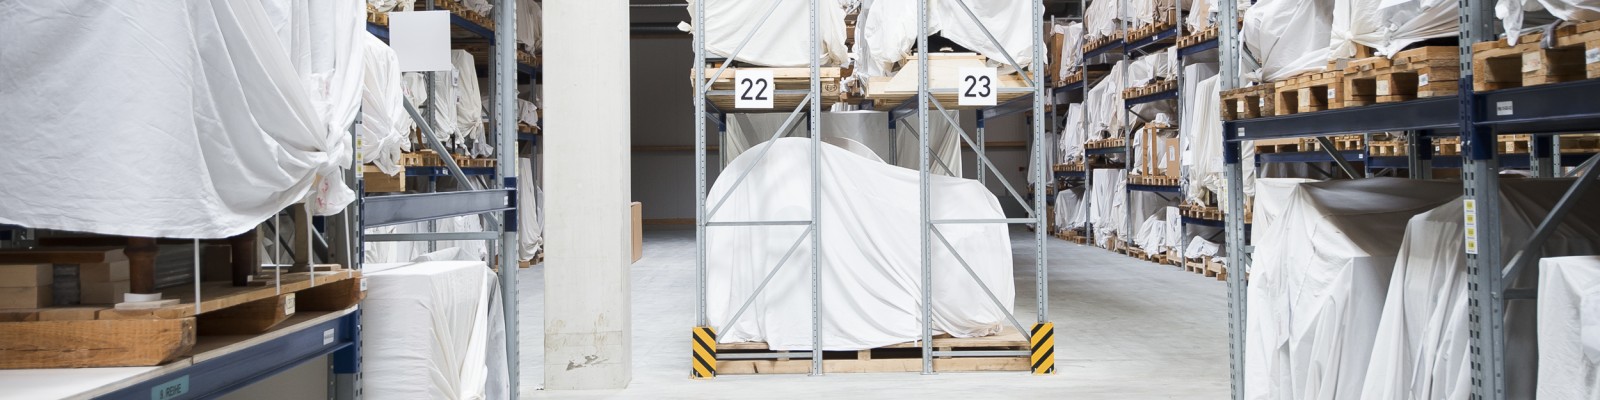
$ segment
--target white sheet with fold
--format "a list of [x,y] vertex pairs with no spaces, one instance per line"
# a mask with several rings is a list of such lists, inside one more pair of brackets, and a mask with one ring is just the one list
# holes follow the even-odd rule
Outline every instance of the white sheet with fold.
[[[706,21],[693,20],[697,5],[695,0],[687,0],[691,24],[704,24],[705,35],[704,44],[708,56],[725,58],[732,57],[739,61],[768,67],[804,67],[810,65],[811,53],[808,48],[811,28],[808,17],[811,13],[809,1],[793,1],[703,0]],[[840,66],[848,63],[850,50],[846,45],[845,9],[834,0],[820,1],[816,16],[819,23],[818,38],[821,47],[819,62],[823,65]],[[765,24],[755,24],[772,11]],[[748,37],[749,43],[740,48]]]
[[[986,56],[1003,70],[1012,70],[1006,56],[1027,69],[1033,60],[1034,46],[1039,46],[1043,54],[1043,38],[1035,37],[1032,22],[1038,20],[1033,14],[1032,4],[1025,0],[1003,0],[963,1],[971,14],[956,0],[931,0],[926,35],[938,34],[969,50]],[[911,57],[918,37],[916,17],[921,0],[875,0],[863,7],[858,18],[855,43],[856,75],[863,77],[890,76],[896,64]]]
[[366,264],[364,272],[368,290],[362,305],[362,391],[366,396],[377,398],[487,399],[504,397],[510,381],[505,374],[504,326],[497,315],[500,300],[496,276],[482,261],[427,261],[415,262]]
[[1539,261],[1540,275],[1538,289],[1538,321],[1539,365],[1537,394],[1540,399],[1600,399],[1600,256],[1550,257]]
[[[883,163],[825,143],[822,147],[821,239],[822,337],[824,350],[858,350],[917,340],[921,333],[921,245],[917,231],[919,223],[919,173]],[[761,227],[713,227],[707,232],[708,315],[722,342],[764,341],[774,350],[812,350],[811,242],[805,238],[785,264],[778,263],[808,228],[801,226],[769,226]],[[986,336],[1010,326],[1004,314],[1013,308],[1014,290],[1010,236],[1004,224],[946,224],[937,228],[957,251],[954,255],[934,238],[932,329],[959,337]],[[728,165],[708,193],[712,200],[730,196],[726,204],[710,221],[790,221],[811,219],[811,183],[806,177],[811,161],[810,141],[802,138],[785,138],[759,145]],[[932,175],[933,219],[981,219],[1005,217],[995,196],[974,180]],[[778,268],[771,282],[737,321],[728,322],[773,268]],[[998,308],[954,258],[958,254],[1004,304]],[[761,146],[775,146],[758,164],[754,156]],[[734,177],[747,170],[751,172],[742,185],[731,188]]]

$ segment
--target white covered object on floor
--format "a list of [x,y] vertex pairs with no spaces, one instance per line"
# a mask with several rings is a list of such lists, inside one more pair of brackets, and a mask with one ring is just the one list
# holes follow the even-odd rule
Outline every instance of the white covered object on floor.
[[[0,149],[0,171],[7,179],[0,192],[8,204],[0,209],[0,224],[142,237],[223,238],[247,231],[277,212],[314,194],[313,208],[321,214],[340,210],[354,195],[338,178],[351,159],[349,126],[360,100],[362,52],[354,45],[363,25],[360,2],[285,2],[268,11],[258,2],[180,2],[164,8],[119,1],[77,1],[10,3],[0,15],[0,81],[0,126],[13,133]],[[310,42],[285,43],[274,29],[280,27],[287,31],[313,30]],[[300,19],[287,19],[276,13],[286,7],[311,10]]]
[[[805,67],[810,65],[810,1],[702,0],[707,21],[690,20],[694,24],[704,24],[705,35],[704,46],[708,57],[728,58],[733,55],[737,61],[769,67]],[[815,14],[820,26],[817,37],[821,49],[819,62],[823,65],[839,66],[848,63],[850,50],[846,45],[845,10],[837,0],[822,0]],[[689,0],[687,11],[691,19],[696,17],[696,0]],[[757,25],[774,6],[778,7],[763,24]],[[748,36],[750,41],[739,49]]]
[[1537,394],[1540,399],[1600,399],[1600,256],[1544,258],[1539,262],[1538,309],[1539,376]]
[[[1251,241],[1255,248],[1248,287],[1245,356],[1245,399],[1333,399],[1356,398],[1361,390],[1391,273],[1408,218],[1460,197],[1460,183],[1389,178],[1277,184],[1274,179],[1257,179],[1256,217]],[[1262,214],[1278,214],[1264,219]]]
[[[821,126],[824,139],[838,138],[854,141],[871,150],[878,158],[908,169],[919,169],[920,159],[919,144],[914,121],[901,121],[897,133],[888,129],[888,113],[879,111],[831,111],[822,113]],[[789,113],[743,113],[728,115],[724,142],[720,152],[726,164],[758,144],[770,139],[788,117]],[[931,171],[936,174],[958,176],[963,170],[960,129],[935,113],[929,116]],[[803,116],[796,118],[789,131],[779,136],[804,136],[807,129]],[[951,111],[951,119],[960,120],[959,112]]]
[[[920,219],[919,173],[873,160],[825,143],[821,155],[821,241],[822,338],[824,350],[858,350],[917,340],[921,337],[921,245],[917,231]],[[711,227],[707,231],[708,316],[722,342],[766,341],[772,350],[812,350],[811,239],[801,239],[793,255],[781,266],[777,264],[808,228],[804,226],[761,226],[757,227]],[[1011,248],[1007,227],[1002,224],[945,224],[937,228],[1006,307],[1002,312],[984,293],[936,236],[933,240],[933,330],[959,337],[987,336],[1009,326],[1004,313],[1011,310],[1014,291]],[[757,146],[728,165],[709,192],[710,203],[731,192],[724,207],[711,217],[710,221],[806,221],[811,219],[810,140],[802,138],[784,138]],[[1004,217],[997,198],[975,180],[931,175],[933,219],[987,219]],[[728,321],[774,267],[780,268],[748,310],[730,325]],[[731,188],[734,177],[747,170],[751,172],[741,186]],[[758,164],[754,156],[763,146],[775,146]]]
[[[1463,250],[1463,202],[1459,199],[1411,219],[1402,252],[1395,266],[1395,276],[1390,287],[1362,397],[1376,399],[1459,398],[1471,392],[1466,261]],[[1570,179],[1502,179],[1501,184],[1501,222],[1502,264],[1509,261],[1517,247],[1521,246],[1572,183]],[[1535,341],[1535,303],[1516,299],[1506,307],[1506,392],[1509,399],[1533,399],[1535,388],[1536,355],[1544,345]],[[1600,250],[1600,234],[1591,227],[1600,226],[1600,208],[1576,207],[1551,235],[1541,250],[1544,256],[1592,254]],[[1537,268],[1530,266],[1512,277],[1515,287],[1533,287],[1538,276]],[[1578,200],[1580,205],[1600,202],[1600,194],[1590,192]]]
[[[493,399],[505,398],[510,381],[507,375],[503,320],[496,276],[482,261],[426,261],[412,263],[366,264],[363,272],[369,289],[362,305],[362,392],[373,398]],[[447,254],[429,258],[455,258]]]

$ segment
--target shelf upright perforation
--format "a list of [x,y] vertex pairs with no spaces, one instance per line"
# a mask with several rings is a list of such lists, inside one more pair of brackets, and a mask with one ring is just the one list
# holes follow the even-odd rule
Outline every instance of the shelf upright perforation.
[[[1230,382],[1233,400],[1244,400],[1246,295],[1245,278],[1249,271],[1244,221],[1243,172],[1241,161],[1241,141],[1228,141],[1225,136],[1223,144],[1226,183],[1228,192],[1225,219],[1227,262],[1229,343],[1230,357]],[[1217,22],[1220,71],[1219,91],[1226,91],[1239,87],[1240,47],[1238,41],[1238,9],[1235,1],[1222,1],[1220,15]],[[1224,129],[1224,136],[1229,131]]]

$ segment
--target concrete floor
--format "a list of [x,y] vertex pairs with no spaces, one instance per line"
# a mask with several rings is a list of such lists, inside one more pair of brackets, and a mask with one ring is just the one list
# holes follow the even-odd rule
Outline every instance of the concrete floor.
[[[1052,238],[1047,241],[1050,259],[1050,315],[1056,326],[1057,376],[1034,376],[1019,372],[916,374],[830,374],[816,378],[802,375],[720,376],[710,381],[688,380],[690,356],[689,331],[694,322],[694,232],[692,228],[646,230],[643,259],[633,266],[633,379],[627,390],[542,392],[542,277],[537,267],[521,274],[521,389],[524,398],[646,398],[650,399],[883,398],[891,396],[924,399],[1018,398],[1133,399],[1224,399],[1229,395],[1229,377],[1225,283],[1195,274]],[[1028,325],[1034,313],[1033,235],[1020,227],[1012,233],[1017,279],[1016,316]]]

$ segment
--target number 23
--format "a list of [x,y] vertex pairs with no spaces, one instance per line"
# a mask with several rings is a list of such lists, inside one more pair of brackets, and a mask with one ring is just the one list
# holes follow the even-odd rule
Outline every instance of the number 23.
[[[969,86],[962,96],[967,97],[988,97],[992,94],[991,83],[991,79],[987,76],[977,76],[967,75],[964,79],[968,84]],[[982,88],[982,92],[975,92],[981,82]]]

